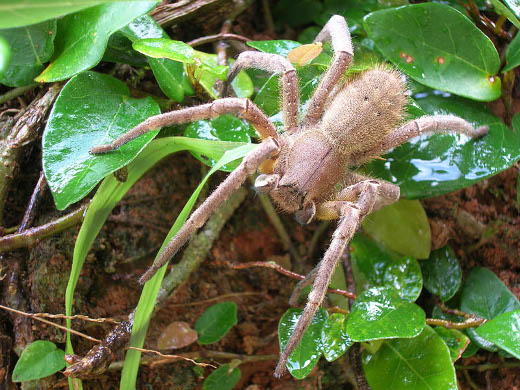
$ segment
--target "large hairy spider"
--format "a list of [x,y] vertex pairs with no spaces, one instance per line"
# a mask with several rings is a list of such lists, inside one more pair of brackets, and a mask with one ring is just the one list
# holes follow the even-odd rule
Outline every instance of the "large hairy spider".
[[250,51],[241,53],[230,70],[225,89],[242,68],[254,68],[274,73],[281,73],[281,83],[284,132],[280,135],[267,116],[250,99],[222,98],[210,103],[166,113],[151,117],[111,143],[92,148],[93,154],[111,151],[147,132],[168,125],[213,118],[226,114],[234,114],[250,121],[263,140],[258,147],[243,158],[242,162],[201,205],[172,239],[156,261],[140,279],[141,284],[150,279],[160,267],[167,263],[194,232],[204,224],[214,210],[256,170],[261,172],[255,182],[255,190],[268,193],[281,210],[295,214],[297,220],[305,225],[315,218],[328,220],[337,219],[338,224],[329,247],[320,263],[296,288],[290,300],[293,305],[302,289],[314,281],[306,306],[287,345],[282,353],[275,371],[277,378],[284,373],[288,357],[298,344],[322,302],[339,258],[366,215],[399,199],[400,189],[394,184],[360,175],[351,171],[349,167],[359,166],[425,132],[454,131],[476,137],[487,133],[488,127],[475,128],[463,119],[448,115],[424,116],[401,125],[406,101],[406,87],[399,72],[378,67],[363,72],[351,79],[338,85],[353,58],[353,47],[345,18],[333,15],[314,41],[323,42],[330,40],[334,54],[332,64],[321,80],[309,103],[307,111],[301,122],[298,117],[299,95],[297,75],[295,69],[288,60],[279,55]]

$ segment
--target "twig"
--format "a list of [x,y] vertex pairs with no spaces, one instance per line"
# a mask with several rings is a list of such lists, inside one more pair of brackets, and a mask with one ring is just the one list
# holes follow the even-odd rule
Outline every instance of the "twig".
[[44,192],[46,187],[46,182],[43,170],[40,173],[39,179],[34,189],[30,200],[25,213],[18,229],[17,232],[20,233],[27,229],[30,225],[31,227],[34,217],[34,212],[38,204],[41,197]]
[[15,88],[11,90],[0,96],[0,104],[2,104],[25,93],[25,92],[29,91],[33,89],[39,85],[41,85],[37,83],[36,83],[25,86],[16,88]]
[[[214,264],[227,267],[233,269],[238,269],[236,270],[258,267],[271,268],[282,274],[295,279],[302,280],[306,277],[305,276],[295,273],[286,269],[279,265],[274,262],[252,262],[236,264],[227,261],[223,261],[219,260],[212,263]],[[327,292],[345,296],[350,299],[354,300],[358,297],[353,293],[342,290],[329,288]]]
[[10,308],[6,306],[0,305],[0,308],[4,309],[4,310],[12,312],[19,315],[25,316],[52,326],[77,335],[84,338],[97,343],[102,341],[92,337],[85,334],[66,327],[55,323],[51,321],[48,321],[34,314],[21,311]]
[[463,312],[457,309],[453,309],[446,307],[444,303],[439,303],[439,306],[444,313],[460,316],[465,318],[466,319],[481,319],[475,315],[469,313]]
[[236,34],[230,33],[220,33],[217,34],[201,37],[188,42],[186,43],[190,46],[194,47],[213,42],[225,40],[234,40],[242,42],[248,42],[252,39]]
[[173,359],[177,360],[180,359],[188,361],[198,366],[217,368],[214,365],[206,363],[200,363],[190,358],[185,356],[175,355],[163,354],[160,352],[153,350],[146,349],[134,347],[129,347],[126,349],[131,349],[139,351],[145,353],[151,353],[167,359],[169,360]]
[[506,362],[493,363],[489,363],[477,365],[470,365],[466,366],[462,365],[455,365],[456,370],[475,370],[481,372],[491,370],[501,369],[508,368],[516,368],[520,367],[520,362],[516,361],[512,362]]
[[76,225],[81,222],[88,207],[87,203],[75,211],[41,226],[25,230],[21,232],[0,237],[0,252],[6,252],[21,248],[30,246],[37,243],[42,239],[52,236],[66,229]]
[[267,0],[262,0],[262,4],[264,12],[264,20],[266,24],[267,30],[270,32],[274,32],[275,28],[273,19],[272,14],[270,8],[269,1]]
[[465,321],[461,323],[453,322],[445,320],[429,318],[425,320],[427,325],[439,326],[443,327],[447,329],[464,329],[478,327],[482,325],[489,320],[482,318],[470,318]]
[[216,297],[209,299],[206,300],[193,302],[176,304],[169,304],[168,306],[169,308],[174,307],[187,307],[192,306],[205,305],[214,302],[219,301],[223,299],[227,299],[237,297],[248,296],[261,295],[265,295],[264,293],[258,292],[242,292],[240,293],[233,293],[220,295]]

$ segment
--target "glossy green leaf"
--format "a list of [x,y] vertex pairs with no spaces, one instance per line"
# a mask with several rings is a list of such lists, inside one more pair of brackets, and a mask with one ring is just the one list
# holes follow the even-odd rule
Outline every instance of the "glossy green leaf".
[[[303,379],[310,373],[318,361],[322,352],[321,341],[322,329],[328,316],[327,311],[320,307],[313,319],[311,324],[303,336],[301,341],[288,358],[287,367],[292,376],[298,379]],[[279,322],[278,331],[280,350],[283,350],[288,342],[303,311],[300,309],[291,308],[283,315]]]
[[321,333],[321,337],[323,349],[323,354],[327,361],[331,362],[337,359],[343,355],[353,343],[353,342],[348,335],[345,328],[346,316],[339,313],[333,313],[325,320]]
[[[252,142],[249,133],[251,128],[248,123],[234,116],[226,115],[210,120],[203,120],[191,123],[186,129],[184,134],[186,137],[210,140],[214,140],[236,142]],[[207,157],[206,155],[192,152],[195,157],[207,165],[212,166],[215,164],[215,160]],[[228,166],[224,166],[222,170],[227,171],[231,171],[237,167],[237,161]]]
[[431,293],[439,296],[441,300],[446,301],[453,297],[460,287],[462,276],[460,264],[452,249],[448,245],[432,252],[428,260],[420,262],[420,265],[424,279],[424,287]]
[[0,80],[1,83],[11,87],[18,87],[28,85],[34,82],[35,77],[44,69],[44,64],[49,61],[54,51],[54,42],[56,34],[57,24],[56,19],[45,22],[25,27],[0,30],[0,38],[4,38],[11,50],[11,55],[9,64]]
[[494,116],[484,104],[457,97],[451,97],[434,93],[425,93],[415,96],[417,102],[426,113],[431,115],[447,113],[457,115],[477,125],[489,125],[490,133],[477,140],[473,140],[463,135],[440,134],[415,138],[384,156],[387,161],[375,160],[370,165],[371,172],[376,176],[394,183],[400,186],[402,195],[409,199],[437,196],[458,190],[494,175],[508,168],[520,159],[520,134],[511,131],[498,117]]
[[476,100],[489,101],[497,99],[501,93],[501,83],[499,78],[495,76],[500,66],[499,56],[491,40],[466,17],[448,5],[435,3],[423,3],[377,11],[367,16],[364,25],[369,36],[384,55],[388,59],[414,80],[433,88],[447,91]]
[[14,0],[2,0],[0,3],[0,29],[18,27],[35,24],[44,21],[75,12],[104,3],[110,0],[37,0],[26,1]]
[[205,380],[203,384],[203,390],[230,390],[234,388],[236,384],[240,381],[241,377],[241,372],[238,367],[233,367],[229,364],[223,364],[211,373]]
[[147,57],[137,52],[133,49],[131,42],[120,30],[110,36],[107,45],[102,61],[128,64],[137,67],[143,67],[149,65]]
[[418,298],[421,292],[423,283],[419,262],[414,257],[403,257],[388,264],[383,275],[383,285],[393,287],[398,291],[401,298],[406,301],[413,302]]
[[460,358],[470,343],[470,339],[463,333],[455,329],[447,329],[443,327],[437,327],[434,329],[437,333],[444,341],[448,347],[450,354],[452,362],[454,362]]
[[145,38],[137,41],[133,43],[133,48],[137,51],[149,57],[156,58],[168,58],[172,60],[191,64],[195,61],[193,57],[194,50],[192,47],[181,41],[177,41],[165,38]]
[[520,310],[507,312],[502,314],[476,329],[476,333],[480,336],[492,342],[518,359],[520,359]]
[[197,321],[195,325],[195,329],[198,334],[198,342],[203,345],[215,343],[224,337],[227,333],[237,322],[237,305],[233,302],[223,302],[212,305],[208,308]]
[[362,223],[364,230],[377,241],[382,243],[387,247],[403,255],[411,256],[420,259],[428,258],[431,247],[431,235],[430,226],[425,211],[419,201],[402,199],[396,203],[392,204],[370,214]]
[[133,2],[117,2],[104,4],[86,9],[82,11],[66,16],[58,21],[58,29],[59,33],[55,41],[55,48],[54,59],[39,77],[35,81],[44,82],[59,81],[67,79],[82,71],[89,69],[99,63],[107,46],[109,36],[129,23],[136,18],[151,10],[156,5],[156,1],[137,1]]
[[518,19],[511,10],[504,5],[500,0],[490,0],[490,1],[494,8],[497,14],[505,16],[515,27],[520,28],[520,22]]
[[262,52],[273,54],[277,54],[287,58],[288,53],[295,48],[301,46],[301,43],[295,41],[287,40],[270,40],[268,41],[253,41],[247,42],[247,45]]
[[368,382],[372,390],[441,390],[457,390],[457,384],[455,372],[448,348],[444,342],[431,327],[427,326],[416,338],[406,339],[385,340],[382,345],[373,356],[369,356],[364,362],[364,371]]
[[56,345],[49,341],[39,340],[32,343],[24,349],[13,371],[12,382],[21,382],[43,378],[51,375],[64,368],[66,364],[64,359],[65,353],[63,350],[57,349]]
[[321,2],[317,0],[299,0],[297,4],[292,0],[280,0],[273,9],[273,14],[275,19],[278,23],[287,24],[293,27],[298,27],[309,23],[321,12],[322,6]]
[[520,65],[520,34],[517,34],[515,38],[511,42],[507,48],[506,53],[506,66],[502,70],[502,72],[506,72]]
[[520,19],[520,2],[517,0],[504,0],[504,1],[512,11],[515,15],[516,17]]
[[380,339],[391,338],[407,338],[414,337],[420,334],[425,325],[425,313],[421,308],[413,303],[408,302],[402,299],[394,288],[390,287],[376,287],[364,291],[355,301],[347,319],[346,332],[352,340],[361,342]]
[[[193,95],[194,91],[182,63],[164,58],[149,58],[149,63],[152,70],[161,90],[170,98],[175,101],[180,102],[183,100],[185,94],[189,95]],[[133,21],[119,31],[124,35],[132,42],[142,39],[153,38],[168,38],[168,36],[164,31],[152,17],[148,15],[143,15]]]
[[58,209],[63,209],[87,195],[97,183],[107,175],[125,166],[151,141],[158,131],[152,131],[125,145],[116,151],[99,155],[90,154],[91,147],[109,143],[149,117],[160,113],[159,108],[152,98],[140,99],[130,98],[128,87],[120,81],[110,76],[92,72],[84,72],[71,79],[62,90],[50,114],[43,137],[43,166],[47,181]]
[[8,66],[10,59],[11,55],[11,51],[9,47],[8,43],[5,39],[0,36],[0,78],[3,76]]
[[515,296],[492,271],[485,268],[477,267],[472,270],[467,279],[462,290],[460,304],[461,310],[488,319],[492,319],[503,313],[520,309],[520,303]]

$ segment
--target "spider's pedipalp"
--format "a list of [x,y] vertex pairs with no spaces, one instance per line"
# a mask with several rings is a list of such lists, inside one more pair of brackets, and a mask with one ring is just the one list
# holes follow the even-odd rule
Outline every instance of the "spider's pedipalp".
[[279,143],[273,138],[268,138],[262,142],[259,146],[244,157],[240,165],[233,171],[229,175],[199,207],[195,210],[177,233],[169,242],[162,252],[158,256],[154,264],[141,276],[139,283],[143,284],[153,277],[157,271],[173,257],[182,245],[186,242],[190,235],[200,228],[210,216],[236,189],[240,187],[250,174],[254,172],[263,161],[278,154],[280,149]]
[[226,95],[231,82],[242,69],[251,68],[262,70],[272,73],[282,73],[280,81],[282,92],[282,105],[284,128],[286,132],[294,132],[298,127],[298,117],[299,95],[298,80],[295,69],[291,63],[285,58],[279,55],[260,52],[247,51],[240,54],[236,61],[230,69],[227,80],[224,84],[222,92],[224,97]]

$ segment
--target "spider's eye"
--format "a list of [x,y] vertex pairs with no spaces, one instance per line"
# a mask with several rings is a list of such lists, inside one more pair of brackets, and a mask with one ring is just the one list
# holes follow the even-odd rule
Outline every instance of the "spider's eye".
[[364,99],[364,101],[368,101],[369,100],[368,96],[365,96]]

